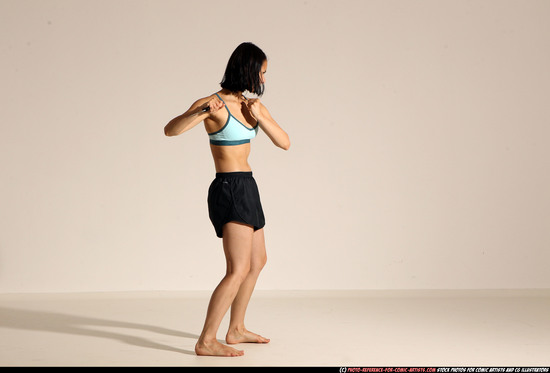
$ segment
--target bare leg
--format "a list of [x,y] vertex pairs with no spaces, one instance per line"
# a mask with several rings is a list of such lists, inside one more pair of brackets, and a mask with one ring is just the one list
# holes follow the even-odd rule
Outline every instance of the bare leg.
[[254,232],[252,242],[252,249],[250,267],[250,271],[242,283],[236,296],[231,306],[231,315],[229,328],[226,337],[227,344],[246,343],[268,343],[270,340],[247,330],[244,324],[244,320],[247,307],[259,275],[267,260],[264,234],[264,230],[261,229]]
[[218,342],[216,337],[218,329],[224,316],[235,298],[241,285],[247,276],[250,270],[252,248],[253,228],[246,225],[234,222],[231,222],[224,225],[223,238],[223,243],[227,264],[227,270],[226,274],[212,294],[208,308],[204,327],[195,347],[195,351],[198,355],[221,356],[242,356],[244,352],[222,344]]

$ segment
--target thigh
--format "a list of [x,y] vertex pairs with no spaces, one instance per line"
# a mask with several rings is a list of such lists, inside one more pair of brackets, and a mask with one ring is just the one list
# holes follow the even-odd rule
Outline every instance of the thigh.
[[227,263],[227,268],[228,272],[239,271],[243,271],[247,272],[249,270],[252,256],[253,240],[254,231],[252,226],[238,222],[228,222],[223,227],[223,245]]
[[252,243],[251,262],[251,269],[261,269],[265,264],[267,260],[266,248],[265,243],[264,228],[258,230],[253,233]]

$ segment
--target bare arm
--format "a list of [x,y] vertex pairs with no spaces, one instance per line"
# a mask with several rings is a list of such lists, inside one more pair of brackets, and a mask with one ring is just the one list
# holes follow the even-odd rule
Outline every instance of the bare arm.
[[[191,106],[187,111],[171,120],[164,128],[164,132],[166,136],[177,136],[189,130],[224,106],[223,102],[216,98],[207,97],[198,100],[194,103]],[[202,111],[209,106],[210,111]]]
[[257,119],[261,128],[268,136],[275,145],[282,149],[287,150],[290,148],[290,140],[288,135],[277,123],[272,117],[266,107],[261,103],[259,99],[250,99],[248,102],[248,107],[253,116]]

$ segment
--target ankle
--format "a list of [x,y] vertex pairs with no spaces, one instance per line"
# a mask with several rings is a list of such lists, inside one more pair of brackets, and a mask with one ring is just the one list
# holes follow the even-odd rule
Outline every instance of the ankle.
[[228,334],[234,332],[241,334],[245,332],[246,330],[244,324],[239,324],[237,325],[230,325],[228,329]]
[[214,337],[206,335],[202,335],[198,338],[197,343],[198,344],[207,345],[213,343],[217,341],[217,339],[214,335]]

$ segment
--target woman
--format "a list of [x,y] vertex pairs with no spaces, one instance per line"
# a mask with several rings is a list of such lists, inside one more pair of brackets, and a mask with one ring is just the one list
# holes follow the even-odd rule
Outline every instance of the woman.
[[252,43],[242,43],[235,50],[229,59],[221,85],[222,89],[213,95],[198,100],[183,114],[170,121],[164,128],[166,136],[177,136],[189,130],[202,121],[209,136],[211,152],[214,160],[216,176],[208,191],[208,210],[217,236],[222,239],[227,265],[226,274],[212,294],[208,308],[204,327],[195,347],[196,355],[225,356],[242,356],[244,352],[218,342],[216,338],[217,331],[226,312],[231,306],[230,323],[226,338],[227,344],[247,343],[269,343],[268,339],[247,330],[244,324],[245,312],[260,272],[266,262],[266,253],[264,237],[264,216],[257,187],[247,160],[250,152],[250,140],[256,136],[259,127],[263,130],[275,145],[285,150],[289,150],[290,142],[287,133],[279,126],[259,99],[248,99],[242,94],[246,91],[261,97],[263,93],[267,66],[267,58],[263,51]]

